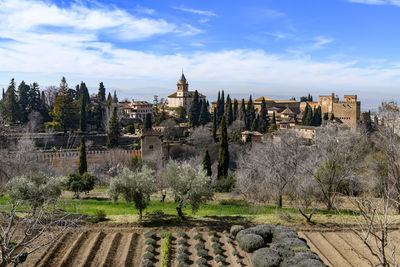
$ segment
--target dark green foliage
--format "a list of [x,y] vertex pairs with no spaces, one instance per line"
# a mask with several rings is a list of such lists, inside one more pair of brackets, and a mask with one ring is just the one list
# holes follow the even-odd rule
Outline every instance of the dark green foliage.
[[195,245],[195,249],[197,250],[201,250],[206,248],[205,247],[204,243],[198,243]]
[[68,85],[66,81],[65,77],[63,77],[60,84],[60,88],[56,95],[54,104],[53,113],[53,120],[59,123],[64,131],[65,132],[70,128],[75,128],[78,123],[78,119],[77,114],[79,114],[76,105],[74,101],[74,97],[73,90],[68,89]]
[[199,249],[198,251],[197,249],[197,253],[198,257],[208,257],[209,255],[207,250],[203,249]]
[[106,214],[105,210],[101,209],[96,209],[94,215],[92,222],[96,223],[100,222],[105,221],[107,220],[106,215]]
[[246,114],[245,101],[246,100],[242,99],[239,111],[239,115],[238,116],[239,120],[242,120],[245,124],[246,122],[246,116],[247,118]]
[[112,98],[112,103],[118,103],[118,98],[115,90]]
[[219,237],[215,236],[211,238],[211,241],[214,242],[219,242]]
[[196,264],[201,265],[206,265],[207,264],[207,260],[204,258],[203,257],[199,258],[196,262]]
[[233,225],[230,230],[230,232],[234,237],[241,231],[245,229],[244,226],[240,225]]
[[217,243],[213,243],[212,246],[213,249],[220,249],[221,248],[221,244]]
[[95,183],[97,179],[96,176],[92,175],[88,173],[87,172],[81,175],[80,175],[73,172],[68,175],[67,188],[67,190],[74,192],[74,194],[75,198],[79,199],[80,193],[84,192],[88,192],[92,190],[94,187]]
[[312,94],[311,96],[309,92],[308,96],[304,96],[300,97],[300,102],[312,102],[313,100]]
[[126,128],[126,131],[130,134],[134,134],[135,132],[135,127],[132,123],[130,126],[129,124]]
[[223,116],[221,123],[220,130],[219,151],[218,168],[218,172],[217,176],[219,181],[224,181],[226,178],[228,174],[229,164],[229,150],[228,137],[226,121],[225,116]]
[[149,252],[147,252],[143,255],[143,259],[149,260],[153,260],[154,258],[154,254]]
[[80,150],[79,157],[78,174],[81,175],[82,175],[87,172],[87,165],[86,152],[85,137],[82,136],[80,140]]
[[232,111],[233,115],[233,121],[237,120],[238,118],[238,113],[239,109],[238,111],[239,105],[238,107],[238,102],[235,98],[234,100],[233,107],[233,113]]
[[[224,92],[223,89],[221,94],[221,96],[219,91],[218,93],[218,97],[216,105],[217,116],[217,120],[218,124],[221,122],[222,118],[224,116],[224,112],[225,108],[224,107],[225,103]],[[215,113],[215,110],[214,111]]]
[[111,105],[112,101],[112,97],[110,91],[109,94],[108,94],[106,103],[109,107]]
[[153,245],[149,245],[146,247],[146,251],[149,252],[153,253],[155,251],[155,247]]
[[182,232],[180,232],[176,235],[179,237],[183,238],[188,239],[188,235],[187,237],[186,233]]
[[189,256],[186,254],[182,253],[178,255],[177,260],[180,262],[185,262],[189,260]]
[[217,251],[221,253],[216,253],[214,254],[219,255],[214,258],[214,259],[216,263],[224,262],[225,261],[225,257],[221,256],[222,252],[222,250]]
[[101,83],[100,81],[98,93],[98,98],[100,102],[104,102],[106,97],[105,94],[106,94],[106,90],[102,81]]
[[252,123],[251,128],[250,130],[253,131],[257,131],[259,127],[259,116],[257,115],[255,119],[254,119]]
[[181,238],[177,240],[177,244],[181,245],[186,244],[186,240],[187,239]]
[[195,241],[196,240],[201,240],[202,238],[203,237],[199,234],[197,234],[193,237]]
[[152,238],[148,238],[147,240],[146,238],[145,244],[148,245],[155,245],[156,244],[156,240]]
[[247,105],[246,114],[246,119],[245,121],[246,125],[246,129],[249,130],[250,130],[251,126],[253,122],[256,117],[255,111],[252,99],[252,98],[251,94]]
[[31,86],[27,85],[23,80],[18,87],[17,93],[18,95],[18,104],[19,118],[18,118],[21,122],[25,122],[28,120],[29,104],[29,95],[30,87]]
[[143,261],[141,265],[143,266],[141,267],[153,267],[154,266],[152,261],[148,260],[144,260],[146,261]]
[[87,104],[86,101],[87,101],[83,94],[82,94],[80,98],[80,121],[79,119],[80,130],[83,132],[85,132],[87,128],[87,117],[86,108]]
[[218,236],[217,232],[214,230],[210,231],[208,233],[209,236]]
[[239,255],[239,252],[236,250],[235,249],[232,253],[232,255],[237,256]]
[[259,116],[258,131],[262,133],[265,133],[268,129],[269,125],[268,112],[265,99],[263,98],[261,105],[261,108]]
[[329,119],[328,114],[329,113],[325,112],[323,118],[323,120],[327,121]]
[[372,124],[371,116],[371,112],[369,111],[367,116],[365,118],[365,128],[367,132],[368,133],[369,133],[373,132],[374,128]]
[[144,129],[147,130],[151,130],[152,128],[152,117],[150,113],[148,113],[147,115],[146,113],[144,124]]
[[6,118],[9,123],[14,123],[18,121],[19,121],[19,105],[18,107],[16,92],[14,78],[11,81],[9,86],[5,93],[4,101],[5,115]]
[[203,156],[203,160],[202,162],[203,168],[206,172],[208,176],[211,176],[212,174],[211,163],[211,159],[207,148]]
[[120,133],[120,125],[117,113],[117,109],[115,107],[113,110],[112,116],[110,120],[109,127],[109,131],[107,134],[107,147],[109,148],[113,148],[118,146],[118,140]]
[[189,113],[189,122],[191,126],[192,127],[196,127],[200,125],[199,121],[200,115],[201,104],[199,100],[199,96],[197,90],[196,90],[194,94],[193,101],[192,101]]
[[252,252],[264,246],[264,240],[260,235],[254,234],[246,234],[237,239],[240,247],[243,250],[247,252]]
[[311,124],[313,126],[320,126],[322,123],[322,111],[321,106],[318,106],[318,107],[314,112]]
[[335,117],[333,113],[332,112],[330,119],[331,121],[335,120]]
[[150,232],[146,232],[144,235],[145,238],[154,238],[156,236],[156,232],[152,231],[148,231]]
[[212,130],[213,134],[213,138],[216,143],[217,139],[217,134],[218,122],[216,109],[214,109],[213,118],[213,128]]
[[226,101],[226,105],[225,110],[227,122],[228,125],[231,125],[233,121],[233,115],[232,102],[230,97],[228,93],[228,95]]
[[313,112],[311,107],[307,104],[306,105],[302,119],[302,125],[306,126],[310,126],[312,124],[313,116]]
[[201,101],[201,108],[199,122],[202,126],[203,125],[207,124],[210,120],[210,114],[208,110],[208,107],[205,100]]
[[176,109],[177,117],[177,122],[182,123],[186,121],[186,109],[183,107],[181,106]]

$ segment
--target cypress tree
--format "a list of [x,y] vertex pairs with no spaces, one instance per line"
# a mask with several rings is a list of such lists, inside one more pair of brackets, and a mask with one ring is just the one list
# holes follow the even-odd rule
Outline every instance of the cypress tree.
[[265,99],[263,98],[262,100],[260,113],[259,124],[258,131],[262,132],[260,133],[265,133],[267,130],[269,125],[268,124],[268,113]]
[[226,116],[228,125],[231,125],[233,121],[233,115],[232,104],[229,94],[228,95],[226,101],[226,109],[225,107],[226,112]]
[[371,113],[369,109],[368,116],[369,117],[365,118],[365,125],[367,133],[371,133],[373,131],[373,127],[371,117]]
[[4,99],[5,95],[5,91],[3,87],[2,89],[2,99]]
[[217,126],[218,128],[217,114],[216,109],[214,109],[213,118],[213,136],[215,143],[217,140]]
[[246,116],[247,118],[246,114],[245,101],[246,100],[242,99],[240,108],[239,113],[239,120],[242,120],[245,124],[246,122]]
[[221,97],[220,97],[218,102],[217,103],[217,115],[218,125],[221,121],[223,115],[224,117],[224,109],[225,101],[224,96],[224,92],[222,89]]
[[107,104],[110,105],[111,105],[112,101],[112,97],[110,92],[109,91],[107,98]]
[[208,108],[205,100],[204,100],[202,101],[201,102],[201,106],[199,122],[202,125],[204,125],[208,123],[209,121],[209,117]]
[[81,82],[80,87],[80,93],[79,100],[81,96],[83,96],[85,101],[86,106],[89,103],[90,99],[89,93],[86,85],[84,82]]
[[332,112],[330,119],[331,121],[335,120],[335,117],[333,113]]
[[304,110],[304,112],[302,118],[302,125],[307,125],[308,121],[307,123],[307,116],[309,108],[310,108],[308,104],[306,104],[306,106]]
[[273,112],[272,123],[276,125],[276,117],[275,112]]
[[7,121],[13,123],[13,122],[17,122],[19,119],[19,112],[17,103],[17,99],[14,78],[12,78],[10,82],[10,84],[5,94],[5,101],[6,117]]
[[253,131],[257,131],[259,127],[259,116],[257,115],[255,119],[254,119],[252,123],[251,128],[250,130]]
[[327,121],[329,119],[328,114],[329,113],[325,112],[323,118],[323,120]]
[[83,175],[86,171],[87,173],[87,165],[86,150],[85,141],[85,137],[82,136],[80,140],[80,147],[79,160],[78,171],[79,175]]
[[246,116],[247,114],[246,123],[246,127],[248,131],[251,127],[253,120],[254,122],[255,116],[255,111],[254,106],[252,101],[252,97],[251,94],[247,105]]
[[144,128],[146,130],[151,130],[152,128],[152,117],[150,113],[148,113],[148,115],[147,113],[145,117]]
[[118,141],[120,126],[119,127],[119,122],[117,114],[117,110],[115,107],[113,110],[112,116],[110,120],[109,127],[109,131],[107,134],[107,147],[109,148],[113,148],[118,146]]
[[106,90],[102,81],[101,83],[100,81],[98,93],[98,98],[100,102],[104,102],[106,97],[105,94],[106,94]]
[[307,126],[308,126],[312,125],[313,119],[313,112],[311,107],[307,104],[306,105],[306,109],[305,107],[304,113],[302,119],[302,125]]
[[196,90],[194,94],[193,101],[192,101],[189,113],[189,121],[191,125],[192,128],[199,126],[199,122],[200,112],[201,106],[200,105],[198,91]]
[[236,121],[238,117],[238,102],[235,98],[234,100],[233,107],[233,121]]
[[203,168],[206,172],[207,176],[211,176],[212,174],[211,163],[211,159],[207,148],[203,156],[203,160],[202,162]]
[[314,126],[320,126],[322,123],[322,111],[321,106],[317,106],[319,107],[315,110],[314,114],[313,119]]
[[118,98],[115,90],[114,93],[112,100],[112,103],[118,103]]
[[219,150],[218,169],[218,180],[223,180],[227,177],[228,173],[229,165],[229,147],[228,140],[227,127],[226,120],[225,116],[223,116],[221,121],[220,130]]
[[83,132],[85,132],[87,128],[87,122],[86,105],[86,99],[83,93],[80,98],[80,121],[79,119],[80,130]]
[[29,110],[30,109],[27,109],[32,107],[28,107],[29,103],[29,92],[30,88],[23,80],[18,87],[17,92],[18,97],[18,101],[19,119],[22,122],[26,122],[28,119],[28,114]]

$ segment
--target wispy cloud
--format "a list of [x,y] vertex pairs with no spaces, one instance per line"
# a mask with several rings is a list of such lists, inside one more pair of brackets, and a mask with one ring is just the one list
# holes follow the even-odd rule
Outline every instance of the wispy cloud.
[[371,5],[392,5],[399,6],[400,8],[400,0],[347,0],[348,2],[355,3]]
[[195,14],[206,16],[215,16],[217,15],[213,12],[208,10],[202,10],[190,8],[186,8],[182,6],[180,7],[173,7],[174,9]]

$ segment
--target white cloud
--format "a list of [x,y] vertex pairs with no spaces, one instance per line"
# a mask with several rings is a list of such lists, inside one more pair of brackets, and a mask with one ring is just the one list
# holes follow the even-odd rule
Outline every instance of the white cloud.
[[363,4],[374,5],[392,5],[399,6],[400,8],[400,0],[347,0],[348,2],[355,3]]
[[186,8],[182,6],[180,7],[172,7],[175,9],[180,10],[182,11],[191,13],[206,16],[216,16],[216,14],[214,12],[206,10],[202,10],[189,8]]

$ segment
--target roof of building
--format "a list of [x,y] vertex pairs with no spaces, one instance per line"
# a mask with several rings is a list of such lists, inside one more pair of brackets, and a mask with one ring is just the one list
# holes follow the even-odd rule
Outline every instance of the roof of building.
[[257,131],[244,131],[240,133],[243,135],[250,135],[257,136],[261,136],[264,135]]
[[295,113],[288,107],[283,111],[281,112],[282,114],[289,115],[295,115]]
[[253,100],[256,102],[260,102],[264,99],[266,101],[275,101],[271,99],[263,96],[259,97]]
[[181,84],[186,84],[187,83],[186,76],[185,78],[183,71],[180,79],[178,83]]
[[[168,98],[184,98],[181,96],[177,96],[177,92],[174,93],[168,96]],[[193,97],[195,92],[196,91],[188,91],[187,93],[187,97]],[[199,93],[198,94],[200,98],[205,98],[205,96],[203,94]]]

